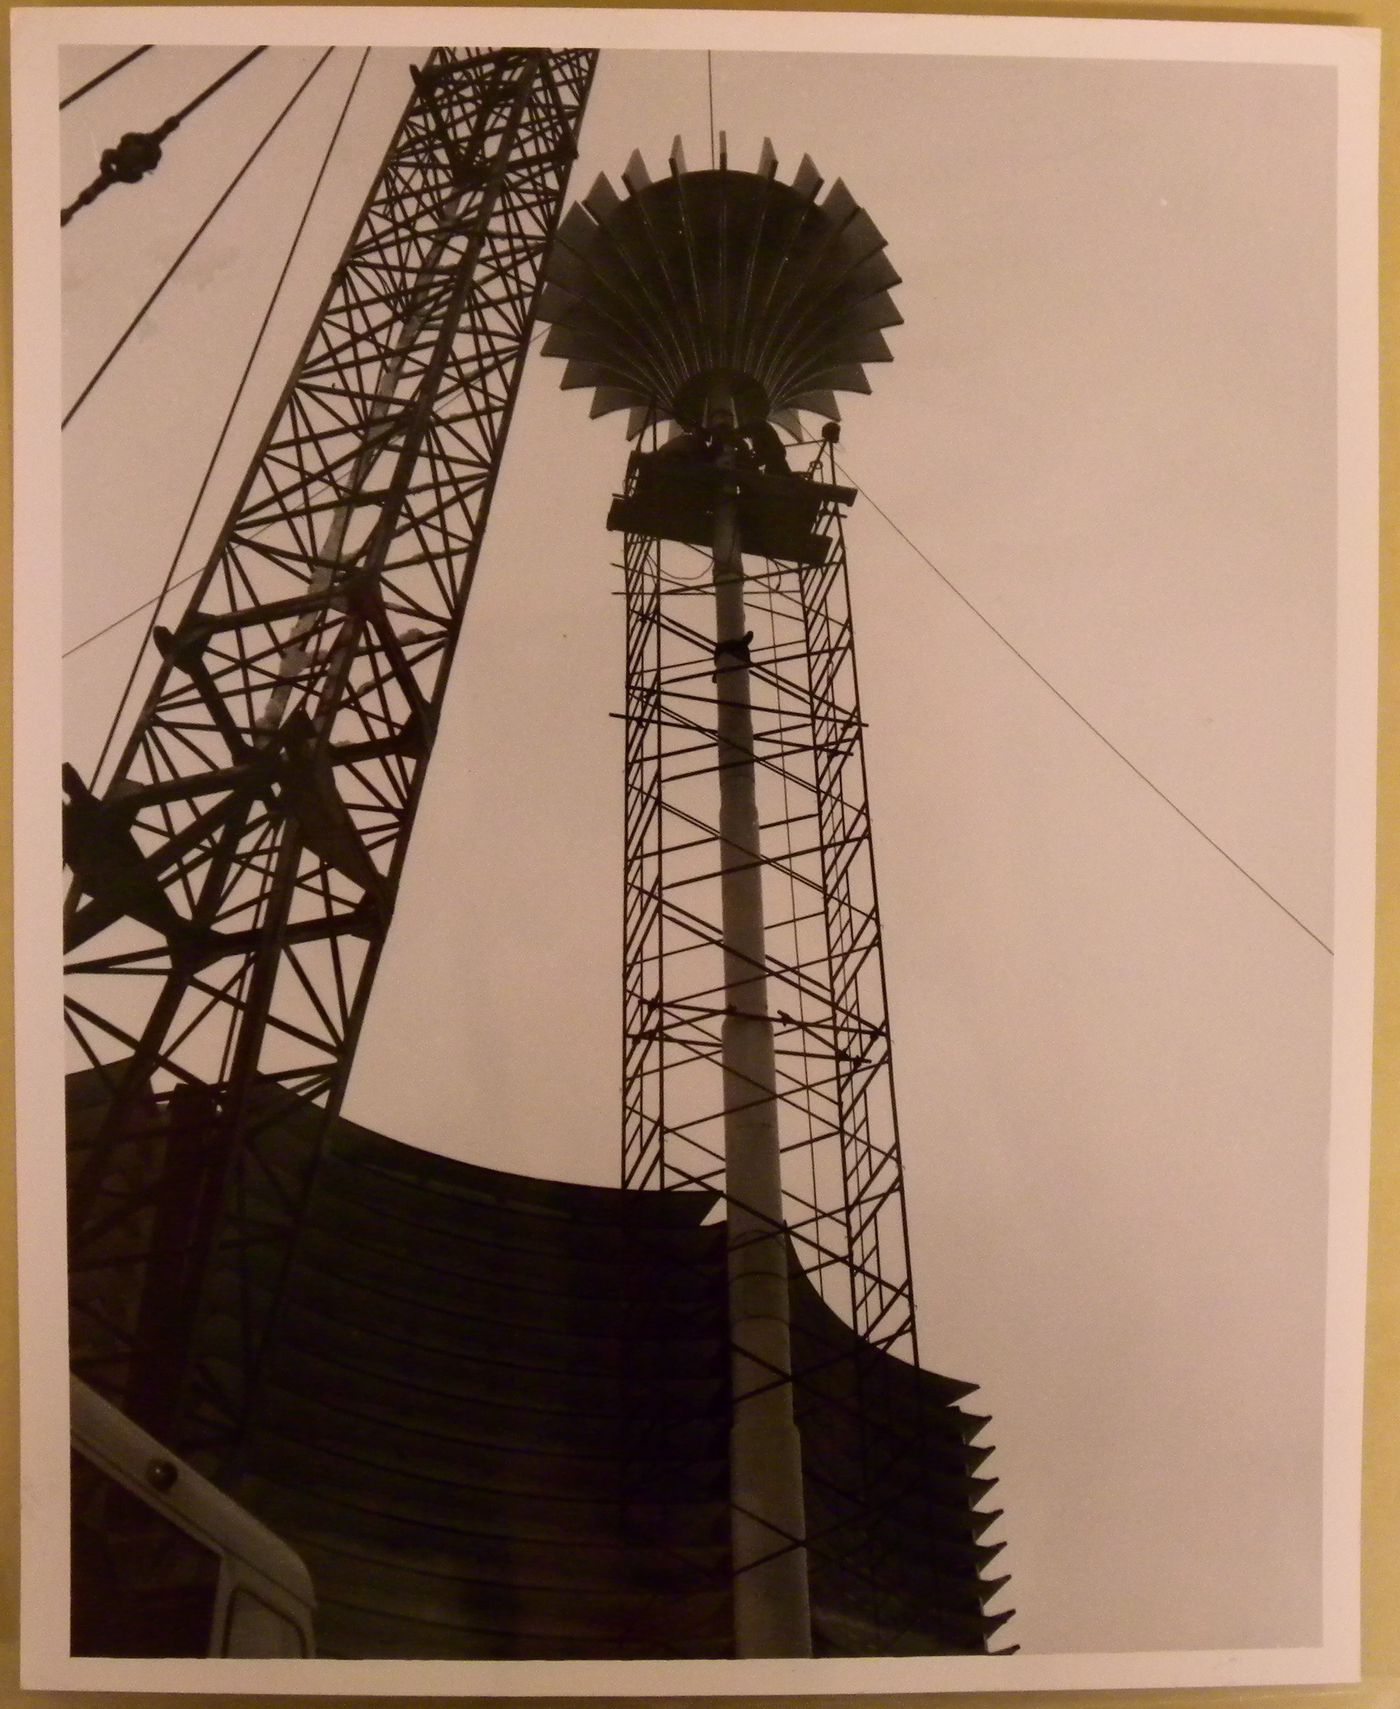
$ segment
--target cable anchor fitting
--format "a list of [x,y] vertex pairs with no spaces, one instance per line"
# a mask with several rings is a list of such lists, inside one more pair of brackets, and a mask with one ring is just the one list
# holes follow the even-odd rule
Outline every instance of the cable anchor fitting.
[[159,165],[162,155],[160,133],[129,132],[123,135],[116,146],[103,151],[99,163],[99,177],[107,183],[120,182],[134,185]]

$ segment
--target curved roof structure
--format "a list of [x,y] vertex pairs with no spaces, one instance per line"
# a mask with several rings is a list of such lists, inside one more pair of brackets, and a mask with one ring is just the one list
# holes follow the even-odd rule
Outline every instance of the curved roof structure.
[[[237,1472],[222,1487],[304,1559],[315,1586],[317,1654],[333,1657],[480,1659],[726,1657],[732,1643],[728,1452],[731,1412],[725,1228],[710,1193],[597,1187],[511,1175],[415,1149],[338,1117],[331,1123],[288,1270],[269,1246],[246,1268],[231,1247],[215,1254],[196,1316],[192,1346],[211,1372],[229,1371],[241,1324],[229,1307],[242,1288],[278,1302]],[[819,1655],[985,1653],[1009,1614],[986,1611],[1006,1581],[987,1572],[1001,1545],[980,1539],[1000,1514],[982,1506],[995,1481],[981,1474],[989,1450],[975,1442],[989,1420],[966,1407],[975,1385],[907,1365],[844,1325],[792,1258],[792,1329],[808,1523],[814,1648]],[[257,1215],[325,1137],[319,1108],[280,1096],[264,1137],[278,1172],[259,1179],[251,1209]],[[104,1108],[103,1070],[86,1070],[68,1081],[78,1135],[90,1130]],[[92,1376],[120,1404],[125,1372],[109,1358]],[[199,1464],[198,1442],[166,1443]]]
[[765,142],[757,173],[731,170],[723,152],[717,169],[687,172],[677,138],[666,178],[653,182],[636,152],[623,173],[624,196],[603,175],[563,219],[546,273],[538,314],[553,324],[542,351],[566,359],[563,388],[594,388],[593,417],[627,409],[631,437],[649,423],[673,420],[686,430],[704,426],[706,399],[719,384],[732,396],[740,429],[768,420],[799,435],[798,410],[838,420],[837,392],[869,392],[865,364],[891,360],[883,330],[902,321],[889,292],[900,281],[885,253],[885,239],[839,179],[822,195],[823,179],[805,156],[790,185],[780,180],[771,144]]

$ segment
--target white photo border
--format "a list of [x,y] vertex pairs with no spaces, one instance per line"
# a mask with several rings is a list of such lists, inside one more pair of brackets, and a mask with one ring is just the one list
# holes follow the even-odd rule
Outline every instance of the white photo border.
[[[15,303],[14,881],[22,1454],[22,1683],[24,1688],[409,1695],[731,1695],[1330,1684],[1359,1678],[1360,1472],[1374,963],[1378,605],[1378,427],[1377,170],[1379,32],[1343,26],[721,11],[206,6],[202,7],[17,9],[12,15]],[[67,1457],[66,1315],[59,1256],[65,1249],[62,1138],[59,774],[59,432],[56,376],[59,329],[57,62],[64,44],[136,45],[154,36],[167,45],[406,45],[446,35],[464,42],[525,37],[554,45],[1302,64],[1335,67],[1338,80],[1338,241],[1339,409],[1337,896],[1324,1474],[1323,1639],[1314,1650],[739,1661],[528,1662],[125,1660],[68,1656]]]

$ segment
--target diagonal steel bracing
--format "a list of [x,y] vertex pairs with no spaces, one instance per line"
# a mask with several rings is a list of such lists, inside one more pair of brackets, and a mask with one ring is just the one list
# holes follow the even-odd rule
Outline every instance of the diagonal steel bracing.
[[310,1100],[329,1116],[337,1108],[390,918],[529,338],[543,257],[556,225],[596,54],[438,48],[415,76],[415,92],[223,531],[179,624],[153,634],[161,657],[151,692],[109,781],[95,791],[66,771],[65,856],[73,876],[66,911],[68,1024],[74,1049],[70,1187],[73,1352],[76,1369],[144,1421],[210,1465],[224,1465],[238,1438],[318,1148],[263,1143],[286,1106]]
[[[755,764],[761,821],[766,975],[773,1019],[786,1226],[798,1259],[830,1305],[870,1344],[915,1360],[916,1350],[901,1166],[844,544],[839,503],[829,499],[820,515],[825,561],[807,567],[771,560],[747,569]],[[717,1066],[725,1004],[713,719],[717,690],[705,558],[660,540],[634,532],[625,536],[623,568],[626,612],[623,1144],[623,1184],[673,1188],[702,1185],[724,1193],[723,1103]]]
[[[750,1514],[770,1540],[769,1561],[786,1553],[805,1557],[814,1646],[836,1651],[933,1650],[980,1653],[1007,1616],[983,1612],[1003,1582],[980,1576],[997,1549],[976,1540],[996,1516],[977,1507],[996,1481],[974,1475],[989,1451],[971,1445],[984,1422],[957,1407],[971,1387],[918,1372],[903,1181],[842,517],[850,492],[837,486],[830,439],[811,471],[819,540],[802,562],[751,557],[744,568],[751,759],[759,820],[750,866],[762,874],[762,946],[751,966],[762,977],[773,1040],[772,1075],[754,1073],[739,1104],[776,1112],[782,1209],[763,1208],[737,1180],[725,1124],[736,1108],[724,1027],[743,1007],[727,974],[723,882],[734,869],[734,846],[721,833],[719,769],[728,762],[715,734],[729,675],[716,635],[708,554],[638,531],[624,533],[623,568],[626,616],[623,1082],[623,1184],[673,1190],[702,1187],[720,1195],[730,1230],[757,1221],[785,1239],[791,1257],[789,1354],[766,1362],[754,1392],[789,1390],[802,1442],[803,1519],[785,1530],[768,1509]],[[828,1619],[835,1602],[860,1613],[846,1628]],[[911,1520],[923,1542],[912,1551],[900,1528]],[[646,460],[632,459],[624,506]],[[836,1314],[822,1328],[815,1295]]]

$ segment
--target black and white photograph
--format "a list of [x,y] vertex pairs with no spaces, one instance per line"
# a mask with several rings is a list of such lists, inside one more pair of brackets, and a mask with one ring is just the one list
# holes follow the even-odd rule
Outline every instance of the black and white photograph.
[[1372,974],[1376,628],[1375,33],[1340,27],[717,13],[189,8],[16,12],[17,499],[21,1290],[26,1685],[555,1695],[1335,1683],[1356,1677],[1361,1376]]

